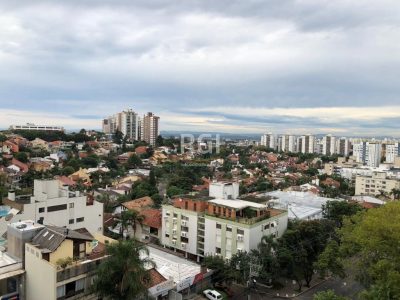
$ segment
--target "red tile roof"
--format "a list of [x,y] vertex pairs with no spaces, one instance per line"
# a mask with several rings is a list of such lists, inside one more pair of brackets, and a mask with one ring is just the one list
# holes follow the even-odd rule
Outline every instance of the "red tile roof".
[[153,268],[149,270],[148,270],[150,277],[150,281],[145,284],[147,288],[150,288],[159,284],[168,280],[162,275],[154,268]]
[[143,224],[153,228],[157,228],[160,229],[162,225],[161,218],[162,220],[162,215],[160,210],[154,209],[143,209],[141,213],[145,218],[143,222]]
[[149,196],[145,196],[145,197],[140,198],[122,203],[121,205],[125,207],[129,210],[135,210],[140,211],[144,208],[151,206],[155,203],[153,201]]

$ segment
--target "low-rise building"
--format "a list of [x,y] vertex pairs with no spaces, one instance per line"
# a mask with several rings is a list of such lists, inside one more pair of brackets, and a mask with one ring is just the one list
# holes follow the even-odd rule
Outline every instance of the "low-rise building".
[[378,195],[382,193],[387,193],[385,194],[390,195],[393,189],[400,189],[400,180],[397,178],[389,177],[386,172],[373,171],[371,176],[365,176],[357,175],[355,183],[355,195]]
[[[226,198],[217,198],[199,195],[178,197],[174,199],[172,205],[162,205],[162,234],[161,241],[163,245],[181,253],[190,258],[200,260],[207,255],[220,255],[225,258],[229,258],[239,251],[249,251],[256,248],[264,235],[272,235],[279,238],[286,229],[288,217],[287,211],[269,208],[264,204],[236,199],[227,194],[222,193]],[[210,195],[214,193],[210,184]]]
[[90,198],[85,195],[81,195],[78,191],[70,191],[66,186],[59,187],[59,180],[34,180],[34,191],[33,196],[16,197],[13,191],[10,192],[7,198],[3,200],[3,204],[7,209],[3,218],[0,218],[0,234],[3,234],[7,228],[7,224],[24,220],[33,220],[38,223],[43,224],[49,224],[64,227],[71,229],[86,228],[92,233],[96,232],[103,233],[103,204]]

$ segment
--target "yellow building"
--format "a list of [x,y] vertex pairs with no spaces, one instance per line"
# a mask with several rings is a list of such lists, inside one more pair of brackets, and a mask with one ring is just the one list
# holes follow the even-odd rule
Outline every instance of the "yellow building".
[[86,232],[81,233],[77,231],[60,227],[46,226],[37,233],[33,238],[31,242],[25,244],[26,297],[27,300],[35,300],[39,299],[43,300],[66,299],[97,299],[97,297],[91,293],[90,289],[97,266],[105,256],[104,251],[105,245],[100,241]]

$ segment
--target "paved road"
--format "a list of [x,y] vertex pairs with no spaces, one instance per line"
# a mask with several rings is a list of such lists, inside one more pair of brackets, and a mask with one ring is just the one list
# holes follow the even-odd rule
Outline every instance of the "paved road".
[[340,280],[330,279],[316,287],[295,298],[297,300],[312,300],[314,294],[321,291],[325,291],[330,289],[335,291],[336,294],[340,295],[345,296],[351,299],[357,299],[356,294],[362,290],[362,288],[360,284],[354,281],[350,280]]
[[[330,289],[335,291],[336,294],[340,295],[345,296],[351,299],[357,299],[356,295],[362,288],[357,282],[350,280],[351,281],[344,280],[330,279],[298,296],[290,299],[299,300],[313,300],[313,295],[321,291],[325,291]],[[272,295],[268,295],[264,292],[260,290],[250,290],[250,300],[270,300],[283,299]],[[233,299],[238,300],[247,299],[247,292],[244,290],[236,293]]]

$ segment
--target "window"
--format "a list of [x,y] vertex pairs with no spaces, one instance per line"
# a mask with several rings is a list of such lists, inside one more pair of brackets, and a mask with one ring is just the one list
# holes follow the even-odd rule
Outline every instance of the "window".
[[240,229],[238,229],[237,232],[237,234],[244,235],[244,230]]
[[221,248],[217,247],[216,248],[216,252],[217,254],[221,254]]
[[52,212],[56,211],[65,210],[67,209],[67,205],[65,204],[61,204],[63,205],[56,205],[47,207],[47,212]]
[[227,232],[232,232],[232,227],[227,226],[226,229]]
[[269,223],[265,225],[264,226],[264,230],[269,229],[270,225]]
[[69,203],[69,208],[74,208],[74,203]]
[[82,222],[84,221],[84,217],[80,217],[82,218],[77,218],[76,221],[77,223]]
[[41,209],[40,207],[38,211],[40,212],[38,213],[44,213],[45,212],[45,208],[43,207]]
[[217,229],[221,229],[221,224],[217,223],[216,222],[216,227]]
[[169,234],[167,232],[165,235],[166,238],[169,238]]
[[69,219],[69,224],[74,224],[74,219]]
[[65,285],[64,285],[57,287],[57,298],[61,298],[65,296]]
[[194,208],[194,211],[197,211],[197,203],[194,203],[194,207],[193,205]]
[[185,201],[185,208],[187,211],[188,207],[188,201]]

